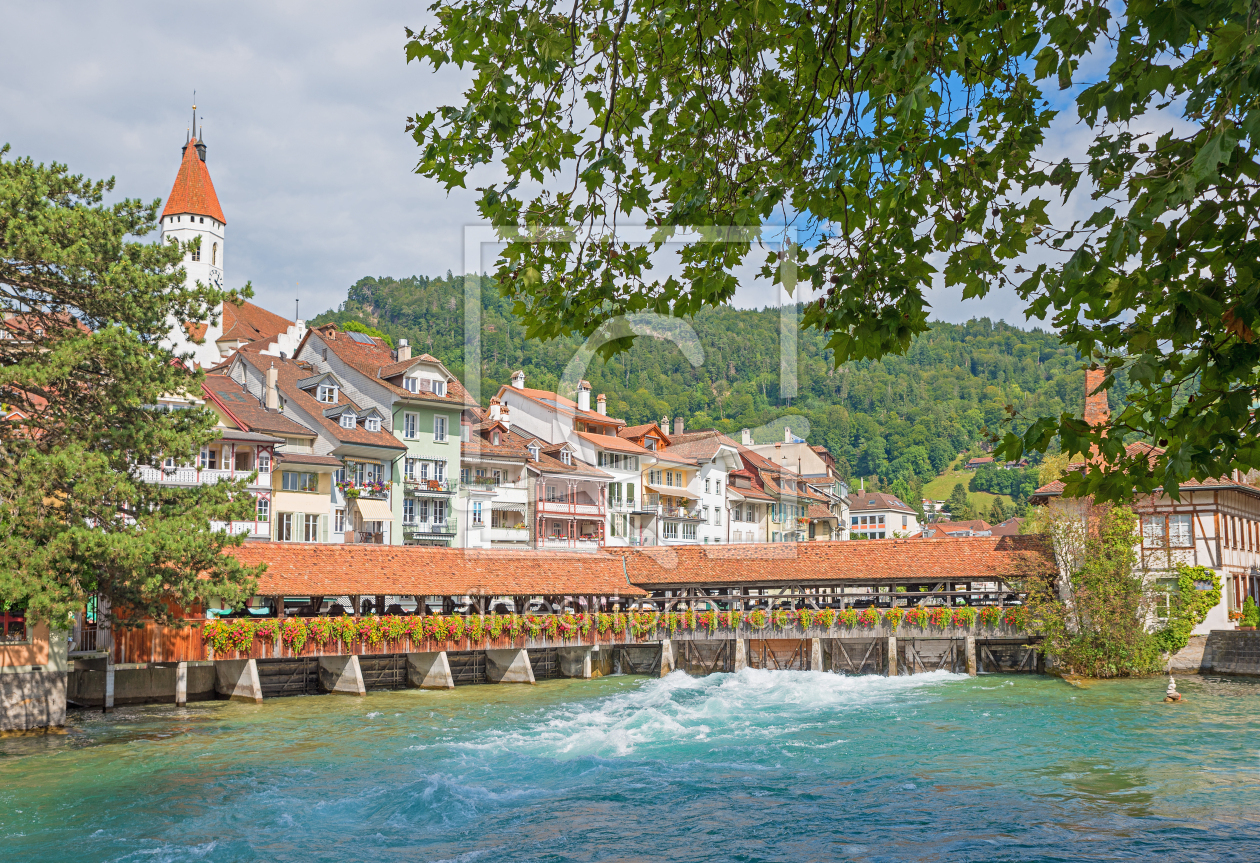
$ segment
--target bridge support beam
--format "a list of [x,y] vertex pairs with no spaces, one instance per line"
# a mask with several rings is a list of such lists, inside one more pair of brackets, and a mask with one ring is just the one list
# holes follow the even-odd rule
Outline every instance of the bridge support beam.
[[675,668],[675,662],[671,640],[665,639],[660,642],[661,646],[661,654],[659,676],[664,677],[671,673]]
[[187,702],[187,662],[181,661],[176,664],[175,691],[175,704],[178,706],[185,706]]
[[106,656],[105,667],[105,674],[103,704],[103,712],[110,712],[114,710],[115,704],[115,668],[111,650],[111,654]]
[[262,690],[255,659],[236,659],[215,661],[215,694],[226,695],[229,700],[259,703],[263,701]]
[[563,647],[557,648],[557,656],[560,672],[563,676],[571,678],[588,679],[592,678],[592,647],[579,647]]
[[455,685],[446,651],[407,654],[407,673],[408,685],[414,688],[437,690],[453,689]]
[[965,637],[965,659],[966,673],[973,677],[977,676],[977,659],[975,638],[972,634]]
[[732,671],[737,672],[748,668],[747,649],[747,639],[735,637],[735,648]]
[[486,664],[486,677],[489,683],[520,683],[535,684],[535,679],[526,649],[508,649],[504,650],[485,650]]
[[820,638],[810,638],[809,670],[816,671],[824,671],[822,647]]
[[898,672],[897,644],[897,640],[895,636],[888,636],[887,641],[887,676],[897,676]]
[[327,692],[357,696],[366,696],[366,688],[357,655],[335,656],[321,656],[319,660],[319,681],[321,689]]

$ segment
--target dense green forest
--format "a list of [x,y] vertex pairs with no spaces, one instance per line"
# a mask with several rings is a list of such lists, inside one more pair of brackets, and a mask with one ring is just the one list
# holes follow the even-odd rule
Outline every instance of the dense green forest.
[[[672,322],[675,328],[693,326],[704,357],[696,367],[672,341],[640,336],[630,350],[606,362],[595,358],[585,374],[595,393],[607,393],[609,413],[631,424],[684,416],[687,428],[716,427],[730,434],[754,428],[759,442],[781,439],[784,424],[813,443],[826,445],[847,475],[895,486],[911,500],[921,482],[939,474],[960,454],[981,445],[986,429],[1004,431],[1008,404],[1017,408],[1019,426],[1040,415],[1081,411],[1084,381],[1081,360],[1051,332],[1024,329],[983,318],[960,325],[940,323],[914,341],[905,356],[853,363],[834,370],[819,333],[800,331],[797,348],[798,396],[790,399],[780,394],[780,309],[745,310],[726,307],[701,312],[693,320]],[[445,277],[364,278],[350,288],[346,302],[311,322],[363,323],[393,337],[409,339],[414,351],[438,356],[458,377],[464,378],[464,281],[448,273]],[[531,341],[499,292],[489,283],[481,285],[482,402],[508,381],[512,370],[524,369],[529,387],[553,389],[580,345],[576,340]]]

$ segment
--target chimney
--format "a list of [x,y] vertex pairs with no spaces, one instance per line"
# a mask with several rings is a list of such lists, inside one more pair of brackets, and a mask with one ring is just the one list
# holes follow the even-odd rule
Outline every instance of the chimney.
[[511,377],[511,387],[518,389],[524,389],[525,383],[525,373],[521,370],[516,370]]
[[753,443],[752,435],[750,429],[744,428],[741,432],[741,443],[745,446],[751,446]]
[[607,415],[607,399],[605,394],[602,393],[597,396],[597,412],[602,415]]
[[679,435],[683,434],[684,426],[684,417],[676,416],[673,421],[673,435]]
[[1086,368],[1085,375],[1085,404],[1083,417],[1086,423],[1092,426],[1103,424],[1109,421],[1110,415],[1107,390],[1101,390],[1095,393],[1105,380],[1106,374],[1104,368]]
[[500,409],[498,420],[504,427],[510,430],[511,426],[510,411],[508,405],[502,405]]
[[396,361],[405,361],[411,359],[411,348],[407,339],[399,339],[396,354]]
[[578,385],[577,398],[578,408],[583,411],[590,411],[590,404],[591,386],[589,382],[585,380],[580,380]]
[[789,426],[785,426],[784,435],[784,443],[790,443],[794,440]]
[[266,373],[265,407],[269,410],[279,410],[278,378],[278,374],[273,361]]
[[489,417],[490,421],[498,421],[501,416],[501,405],[499,399],[496,397],[491,397],[489,404]]
[[660,429],[666,434],[668,434],[670,426],[669,423],[669,415],[664,415],[661,419],[659,425]]

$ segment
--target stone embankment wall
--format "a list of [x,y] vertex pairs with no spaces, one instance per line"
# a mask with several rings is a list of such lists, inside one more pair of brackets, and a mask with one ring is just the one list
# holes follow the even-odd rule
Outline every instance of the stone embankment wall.
[[1206,635],[1192,636],[1186,647],[1171,659],[1171,668],[1173,672],[1231,674],[1260,676],[1260,631],[1215,630]]
[[45,730],[62,726],[65,722],[67,675],[65,671],[29,671],[21,673],[0,673],[0,733]]

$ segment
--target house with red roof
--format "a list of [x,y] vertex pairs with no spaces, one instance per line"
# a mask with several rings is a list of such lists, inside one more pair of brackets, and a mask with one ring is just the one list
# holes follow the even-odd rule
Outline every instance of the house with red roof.
[[[1137,499],[1132,507],[1140,520],[1140,536],[1136,547],[1140,565],[1149,579],[1162,588],[1154,615],[1156,623],[1168,614],[1170,596],[1176,589],[1177,563],[1206,567],[1216,573],[1222,582],[1222,600],[1193,632],[1194,640],[1173,664],[1183,663],[1197,670],[1207,634],[1212,630],[1234,629],[1246,597],[1260,600],[1260,490],[1255,473],[1181,482],[1177,501],[1161,489]],[[1086,369],[1084,419],[1094,426],[1111,418],[1107,391],[1100,389],[1106,373],[1103,369]],[[1065,482],[1056,480],[1039,487],[1029,498],[1030,504],[1049,507],[1052,511],[1078,514],[1089,510],[1090,499],[1064,498]],[[1135,442],[1125,446],[1128,456],[1159,456],[1165,451],[1149,443]],[[1094,458],[1068,465],[1067,471],[1084,473],[1097,468]]]

